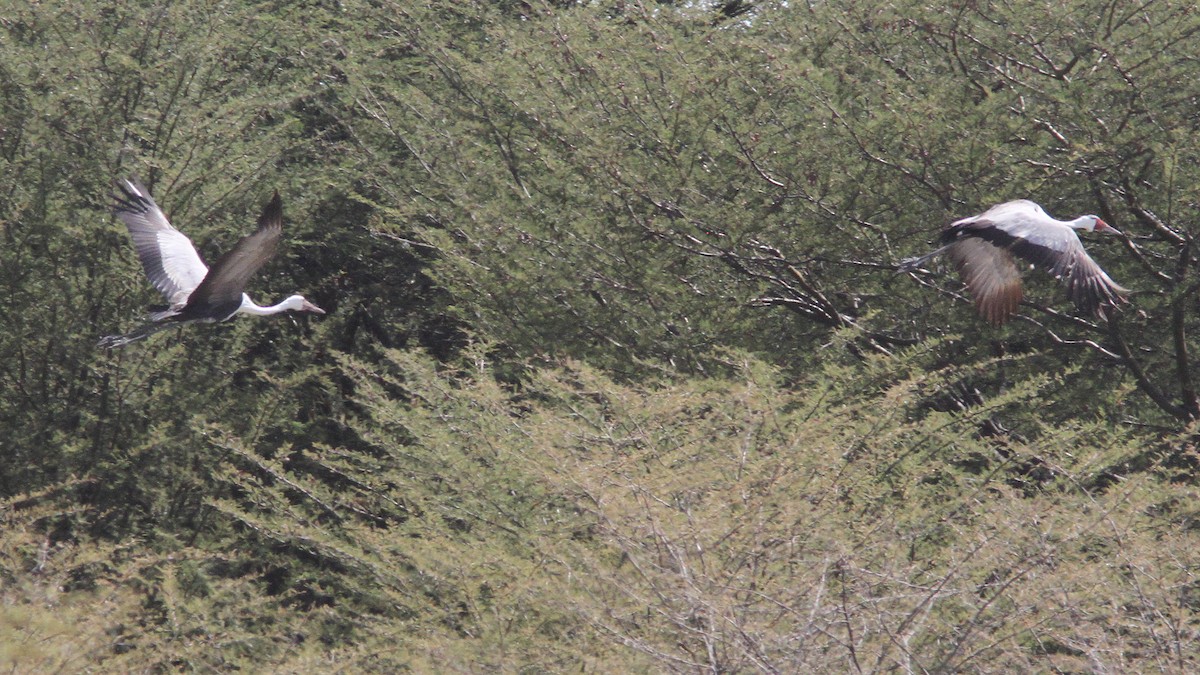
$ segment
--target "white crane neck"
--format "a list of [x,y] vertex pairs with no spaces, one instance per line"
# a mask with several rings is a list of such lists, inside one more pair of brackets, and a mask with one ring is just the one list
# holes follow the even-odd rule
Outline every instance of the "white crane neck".
[[277,304],[269,306],[260,306],[253,302],[247,294],[243,293],[241,306],[237,312],[257,316],[268,316],[294,309],[292,299],[289,298]]

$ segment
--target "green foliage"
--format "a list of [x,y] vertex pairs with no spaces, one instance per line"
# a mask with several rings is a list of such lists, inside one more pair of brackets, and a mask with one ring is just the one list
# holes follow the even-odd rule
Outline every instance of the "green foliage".
[[[117,652],[89,654],[111,668],[135,663],[225,669],[269,662],[286,671],[334,661],[353,669],[575,669],[590,662],[622,670],[825,670],[910,668],[932,670],[1127,668],[1191,669],[1197,652],[1193,634],[1172,627],[1195,620],[1191,488],[1163,464],[1133,473],[1117,468],[1140,453],[1139,439],[1098,419],[1032,429],[1028,438],[990,435],[989,420],[1023,409],[1057,385],[1053,377],[1030,380],[966,413],[933,411],[925,403],[959,387],[962,369],[932,369],[936,348],[872,359],[867,369],[833,368],[803,386],[787,386],[778,370],[739,353],[724,354],[731,377],[622,384],[579,362],[540,367],[517,389],[498,383],[486,350],[472,348],[459,369],[407,351],[393,351],[381,362],[342,361],[357,391],[345,424],[362,443],[355,449],[319,445],[267,455],[272,443],[247,444],[220,428],[208,431],[209,467],[226,497],[203,498],[208,529],[225,533],[210,549],[170,543],[157,551],[63,542],[36,547],[38,522],[55,517],[52,495],[39,495],[15,512],[6,526],[26,533],[3,573],[35,590],[39,579],[59,579],[73,609],[56,621],[79,622],[79,641],[120,620]],[[29,635],[46,620],[44,599],[27,598],[28,614],[5,616]],[[110,598],[108,614],[87,615],[94,597]]]
[[386,80],[406,83],[390,96],[364,77],[373,115],[404,140],[427,173],[407,219],[433,224],[423,237],[440,251],[435,278],[453,293],[463,321],[526,352],[566,353],[633,374],[647,357],[690,373],[717,367],[711,349],[727,344],[759,351],[804,371],[832,330],[854,327],[856,350],[886,351],[941,331],[952,320],[972,336],[984,330],[959,301],[958,283],[893,276],[893,261],[930,241],[944,222],[1012,197],[1035,197],[1057,215],[1096,211],[1134,237],[1122,253],[1114,240],[1089,242],[1114,276],[1135,290],[1135,307],[1115,330],[1061,311],[1061,290],[1033,279],[1031,308],[1014,339],[1052,345],[1062,365],[1090,359],[1121,365],[1163,413],[1182,419],[1196,414],[1191,378],[1170,371],[1186,354],[1192,321],[1181,308],[1193,292],[1188,208],[1184,131],[1195,127],[1195,107],[1172,91],[1193,62],[1186,46],[1198,24],[1186,7],[1164,6],[1097,13],[1092,6],[1034,2],[929,13],[923,6],[832,3],[762,7],[753,21],[715,28],[686,12],[627,11],[619,21],[595,11],[556,12],[544,20],[507,21],[483,5],[471,8],[485,52],[464,48],[458,26],[437,11],[400,10],[393,38],[412,58],[396,60]]
[[[1023,2],[934,8],[912,2],[349,2],[337,3],[176,2],[169,5],[17,3],[0,23],[0,517],[0,669],[17,670],[513,671],[1196,670],[1195,420],[1200,410],[1194,379],[1196,120],[1195,12],[1186,5]],[[1134,289],[1131,307],[1109,322],[1074,315],[1050,280],[1032,279],[1021,319],[997,332],[975,319],[952,276],[895,275],[894,261],[924,248],[947,220],[1017,196],[1039,199],[1058,217],[1096,211],[1129,236],[1087,245],[1121,283]],[[287,245],[251,284],[256,299],[303,291],[331,314],[184,328],[114,352],[95,349],[98,336],[127,330],[154,296],[107,201],[112,179],[135,173],[210,261],[245,233],[273,188],[284,196]]]
[[[284,192],[289,245],[257,279],[252,294],[270,296],[300,290],[336,314],[323,326],[329,342],[344,350],[361,350],[364,331],[383,344],[401,344],[432,331],[450,344],[455,333],[435,306],[424,312],[412,306],[438,296],[421,274],[422,258],[384,249],[367,229],[370,212],[352,194],[329,187],[357,176],[353,161],[340,162],[348,142],[339,123],[320,108],[343,55],[331,46],[305,51],[292,46],[313,42],[319,27],[299,11],[260,14],[253,6],[202,7],[186,4],[169,8],[75,6],[55,13],[27,5],[5,20],[5,86],[13,93],[3,101],[6,194],[0,201],[3,245],[0,249],[0,354],[0,423],[5,429],[5,469],[0,472],[0,495],[39,488],[79,475],[93,476],[84,499],[115,500],[106,522],[126,529],[143,517],[193,522],[198,495],[208,492],[195,430],[211,419],[223,419],[240,432],[255,430],[272,372],[289,376],[329,358],[296,347],[310,331],[290,321],[162,336],[157,346],[110,353],[95,350],[97,336],[126,330],[152,298],[122,228],[108,215],[109,187],[114,177],[140,173],[170,216],[211,260],[246,232],[272,186]],[[335,385],[318,383],[287,412],[296,425],[285,433],[320,437],[318,420],[339,397]],[[392,302],[393,286],[411,289],[403,302]],[[389,298],[386,313],[377,308],[380,297]]]

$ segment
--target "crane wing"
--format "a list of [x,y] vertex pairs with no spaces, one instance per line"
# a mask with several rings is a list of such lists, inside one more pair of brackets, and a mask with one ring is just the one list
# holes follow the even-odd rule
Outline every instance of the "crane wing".
[[1127,290],[1111,279],[1086,251],[1075,233],[1071,230],[1069,238],[1064,241],[1062,250],[1048,249],[1031,241],[1019,242],[1011,248],[1013,253],[1051,274],[1063,284],[1072,302],[1083,312],[1103,315],[1104,305],[1116,306],[1124,302]]
[[128,228],[139,258],[150,281],[172,305],[183,303],[207,275],[208,270],[190,240],[170,224],[163,212],[138,180],[134,178],[120,181],[118,187],[123,195],[114,195],[116,215]]
[[974,300],[978,312],[985,320],[994,325],[1002,325],[1016,312],[1023,295],[1023,291],[1019,273],[1009,252],[986,241],[972,237],[963,237],[948,248],[947,253]]
[[214,263],[208,275],[193,292],[188,302],[189,306],[209,305],[213,306],[240,305],[245,285],[263,264],[273,256],[282,236],[282,205],[280,195],[276,191],[271,201],[264,207],[255,232],[242,238],[237,244]]

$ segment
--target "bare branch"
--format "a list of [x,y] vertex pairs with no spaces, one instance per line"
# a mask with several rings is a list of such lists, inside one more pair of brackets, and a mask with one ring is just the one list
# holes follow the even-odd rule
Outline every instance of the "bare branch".
[[1118,313],[1112,313],[1108,320],[1111,337],[1116,345],[1123,362],[1134,376],[1140,389],[1149,396],[1160,409],[1177,418],[1183,420],[1193,419],[1193,414],[1183,407],[1172,402],[1168,396],[1151,381],[1144,370],[1134,356],[1130,347],[1121,332],[1119,326],[1119,317]]

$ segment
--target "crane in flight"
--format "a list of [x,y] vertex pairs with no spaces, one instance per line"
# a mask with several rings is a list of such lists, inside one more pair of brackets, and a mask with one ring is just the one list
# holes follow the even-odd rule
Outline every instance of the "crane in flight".
[[1096,215],[1085,215],[1065,222],[1052,218],[1037,203],[1022,199],[999,204],[978,215],[957,220],[946,227],[939,239],[939,248],[927,254],[902,261],[899,267],[900,272],[913,271],[935,256],[946,253],[966,285],[981,316],[992,325],[1002,325],[1015,313],[1023,295],[1021,280],[1013,255],[1049,273],[1064,285],[1070,298],[1081,311],[1105,317],[1105,307],[1115,307],[1124,302],[1128,290],[1115,283],[1086,252],[1078,236],[1077,231],[1121,234]]
[[273,255],[282,236],[282,201],[277,191],[260,216],[257,229],[240,240],[209,268],[202,260],[191,241],[171,224],[142,184],[134,178],[118,182],[121,195],[114,195],[116,215],[128,228],[139,258],[150,281],[166,298],[168,306],[149,313],[149,322],[127,334],[107,336],[98,341],[101,348],[121,347],[169,328],[195,322],[222,322],[240,314],[267,316],[287,311],[325,313],[322,309],[300,295],[292,295],[276,305],[259,306],[243,291],[249,279]]

